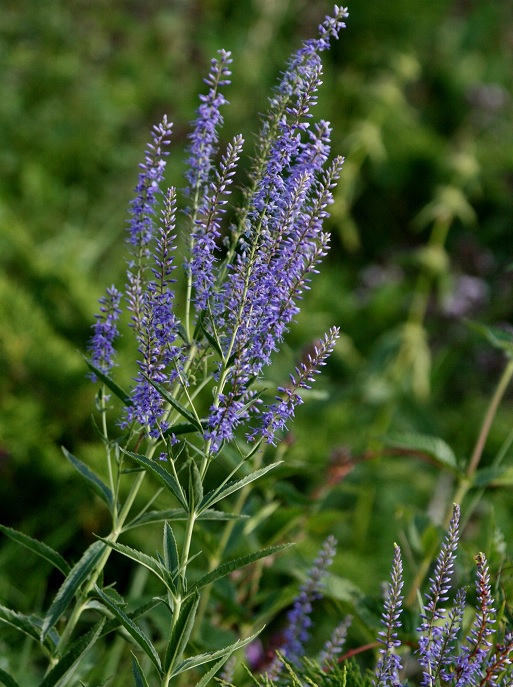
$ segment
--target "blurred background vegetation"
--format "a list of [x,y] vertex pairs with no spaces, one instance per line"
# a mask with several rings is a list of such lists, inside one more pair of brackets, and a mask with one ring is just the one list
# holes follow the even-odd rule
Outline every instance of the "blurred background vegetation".
[[[346,30],[325,60],[325,76],[317,113],[333,123],[333,150],[347,157],[331,218],[332,248],[271,375],[281,381],[313,339],[335,323],[344,335],[314,396],[302,409],[279,451],[286,459],[277,489],[281,508],[270,508],[269,532],[282,530],[301,542],[293,555],[301,567],[331,530],[341,542],[337,573],[375,595],[392,559],[391,543],[407,532],[414,557],[421,552],[428,522],[438,523],[448,477],[412,451],[399,454],[384,449],[390,436],[405,431],[444,438],[464,466],[472,450],[488,402],[506,361],[503,354],[468,326],[467,319],[513,331],[513,3],[484,0],[433,0],[429,2],[353,0]],[[183,188],[183,151],[211,57],[221,48],[233,51],[233,75],[223,139],[243,132],[249,147],[271,88],[291,51],[314,32],[331,5],[324,0],[2,0],[0,8],[0,521],[44,540],[74,560],[106,517],[100,503],[87,493],[60,453],[61,444],[101,472],[102,453],[91,423],[95,389],[86,378],[83,358],[98,299],[110,283],[124,284],[123,234],[128,205],[151,126],[166,113],[175,124],[168,182]],[[37,561],[19,556],[14,543],[0,542],[0,598],[25,610],[45,593]],[[468,529],[469,551],[485,549],[499,524],[507,540],[513,537],[511,481],[504,480],[480,504]],[[502,450],[511,464],[512,397],[509,393],[500,408],[483,455],[484,467]]]

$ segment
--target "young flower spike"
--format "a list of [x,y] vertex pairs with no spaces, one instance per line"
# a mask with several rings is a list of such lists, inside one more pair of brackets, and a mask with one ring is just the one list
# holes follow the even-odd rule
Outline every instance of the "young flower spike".
[[[95,315],[96,321],[93,326],[94,332],[88,347],[92,357],[92,364],[104,374],[108,374],[114,364],[114,359],[115,351],[113,345],[114,340],[118,337],[119,333],[117,326],[117,322],[121,313],[120,306],[121,294],[113,285],[106,290],[106,295],[99,299],[100,307],[100,314]],[[96,382],[96,375],[91,374],[91,379]]]
[[[304,651],[304,647],[310,636],[309,629],[312,624],[311,615],[313,602],[320,597],[324,579],[335,555],[337,542],[334,536],[330,535],[323,544],[312,566],[308,572],[306,582],[301,586],[299,594],[296,598],[292,607],[287,616],[288,623],[284,635],[284,643],[281,649],[281,653],[285,659],[293,665],[297,665]],[[277,657],[268,672],[269,680],[276,679],[281,672],[282,664]]]
[[403,598],[401,592],[403,586],[402,561],[399,547],[395,544],[395,551],[391,577],[387,592],[382,619],[382,623],[385,629],[379,633],[379,640],[383,645],[380,658],[377,665],[373,683],[374,687],[400,687],[399,674],[401,663],[399,657],[394,651],[401,643],[397,636],[397,631],[401,626],[399,619],[401,612]]

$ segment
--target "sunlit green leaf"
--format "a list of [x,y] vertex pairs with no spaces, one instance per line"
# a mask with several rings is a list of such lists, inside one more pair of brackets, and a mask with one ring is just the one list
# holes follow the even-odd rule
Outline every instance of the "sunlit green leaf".
[[383,439],[386,446],[396,450],[398,454],[411,455],[415,455],[421,457],[426,457],[441,467],[448,468],[453,472],[460,473],[455,455],[451,448],[445,441],[438,437],[413,433],[396,433],[388,436]]

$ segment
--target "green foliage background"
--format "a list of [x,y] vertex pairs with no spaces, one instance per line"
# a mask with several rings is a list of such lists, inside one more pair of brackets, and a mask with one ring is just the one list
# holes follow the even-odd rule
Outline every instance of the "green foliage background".
[[[333,233],[332,251],[271,374],[279,381],[310,342],[335,323],[345,334],[315,394],[301,410],[289,436],[277,450],[286,458],[276,489],[281,502],[265,527],[300,541],[292,560],[300,570],[329,530],[337,535],[343,553],[334,564],[338,573],[370,594],[387,575],[392,541],[406,532],[415,543],[411,556],[420,555],[430,534],[425,513],[437,515],[436,498],[445,484],[437,468],[413,455],[393,456],[383,450],[383,438],[395,432],[412,432],[443,437],[462,464],[468,460],[490,395],[504,365],[504,355],[467,327],[463,317],[511,329],[513,306],[513,97],[513,4],[483,0],[436,0],[420,3],[353,0],[345,32],[326,60],[318,114],[333,122],[333,149],[347,157],[329,227]],[[74,559],[93,532],[102,534],[103,506],[86,493],[62,457],[61,444],[101,473],[101,454],[90,420],[94,397],[79,351],[84,351],[98,300],[109,283],[123,284],[123,230],[140,160],[153,123],[166,112],[175,125],[168,181],[182,188],[184,147],[210,59],[220,47],[233,51],[234,65],[223,137],[242,132],[249,144],[283,61],[332,8],[322,0],[40,0],[2,0],[0,14],[0,521],[43,539]],[[3,542],[0,551],[0,597],[24,609],[46,594],[40,570],[29,557],[20,559],[13,544]],[[513,534],[510,479],[481,503],[469,532],[469,550],[489,546],[497,522],[509,540]],[[511,433],[511,394],[499,410],[482,462],[489,464]],[[421,294],[422,316],[407,330],[414,294]],[[290,561],[277,566],[276,579],[289,579]],[[465,285],[478,290],[468,303],[462,296]]]

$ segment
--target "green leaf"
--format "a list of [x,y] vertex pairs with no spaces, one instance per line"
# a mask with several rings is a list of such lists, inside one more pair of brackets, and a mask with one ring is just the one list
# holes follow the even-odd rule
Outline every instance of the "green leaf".
[[143,373],[143,375],[147,380],[161,395],[167,402],[191,424],[199,431],[203,431],[202,425],[198,421],[194,415],[181,404],[166,390],[164,386],[154,381]]
[[426,456],[441,467],[446,468],[455,473],[460,473],[454,453],[448,444],[440,438],[427,435],[412,433],[395,433],[384,438],[384,444],[406,454],[414,454]]
[[234,651],[230,651],[229,653],[225,655],[201,678],[199,682],[196,683],[195,687],[207,687],[211,682],[214,677],[230,657]]
[[156,650],[148,637],[144,633],[114,601],[104,592],[97,586],[95,586],[96,593],[136,642],[143,650],[150,659],[157,670],[160,676],[162,676],[162,671],[160,659]]
[[491,327],[477,322],[466,320],[466,324],[477,333],[487,339],[492,346],[506,353],[508,357],[513,358],[513,337],[511,332],[497,327]]
[[[140,604],[134,610],[127,612],[127,616],[133,621],[135,621],[164,601],[157,597],[153,597],[151,600]],[[119,627],[121,623],[116,617],[112,619],[108,620],[103,629],[102,636],[111,633]],[[102,603],[94,599],[94,604],[97,604],[103,613],[105,609]],[[87,608],[92,608],[97,607],[89,602]],[[109,588],[109,592],[113,591]]]
[[[30,637],[39,643],[43,620],[37,616],[18,613],[4,606],[0,605],[0,621],[11,626]],[[52,630],[45,639],[43,644],[51,654],[59,642],[59,637],[56,631]]]
[[125,454],[129,456],[140,465],[144,467],[155,476],[160,483],[173,494],[183,508],[188,512],[188,505],[185,495],[181,486],[169,472],[156,462],[143,455],[130,452],[122,449]]
[[219,650],[196,655],[186,659],[180,663],[172,673],[170,677],[174,677],[179,674],[186,671],[214,660],[221,658],[225,658],[241,648],[252,642],[264,628],[261,628],[260,630],[251,636],[243,640],[239,640],[232,644]]
[[164,669],[167,673],[173,667],[183,654],[187,646],[188,641],[193,628],[200,597],[196,590],[187,599],[181,608],[179,616],[173,627],[166,651],[164,662]]
[[[199,431],[197,425],[198,424],[186,423],[178,424],[169,427],[163,434],[164,437],[168,437],[173,435],[178,436],[180,435]],[[201,420],[202,432],[208,425],[208,420]]]
[[211,583],[218,580],[236,570],[238,570],[256,561],[284,550],[292,545],[290,544],[282,544],[280,545],[272,546],[262,550],[233,559],[222,564],[195,582],[190,588],[190,592],[194,592]]
[[116,542],[112,542],[106,539],[101,539],[100,541],[125,556],[145,567],[155,574],[163,583],[173,596],[176,590],[172,577],[165,568],[158,560],[138,550],[123,544]]
[[136,687],[149,687],[148,683],[143,673],[140,665],[135,655],[131,651],[132,659],[132,669],[134,677]]
[[0,525],[0,530],[14,541],[24,546],[49,562],[66,576],[69,572],[71,567],[61,555],[46,544],[18,531],[4,525]]
[[201,317],[199,322],[201,330],[205,337],[209,343],[219,356],[223,360],[223,352],[220,343],[217,338],[210,334],[204,325],[204,319],[205,318]]
[[7,687],[20,687],[19,685],[14,678],[7,673],[7,672],[0,668],[0,682],[6,686]]
[[45,677],[38,687],[53,687],[62,684],[62,679],[70,674],[78,663],[92,646],[100,636],[105,620],[103,617],[91,630],[81,637],[77,639],[54,667]]
[[197,511],[199,514],[227,496],[239,490],[248,484],[258,479],[282,463],[284,461],[278,461],[256,471],[239,480],[230,482],[221,485],[216,489],[207,493],[204,497]]
[[492,466],[490,467],[481,469],[475,473],[473,480],[473,486],[481,488],[489,486],[498,487],[509,487],[513,485],[513,467]]
[[[182,509],[168,509],[170,510],[151,511],[138,516],[128,523],[123,528],[123,532],[139,526],[165,521],[174,521],[187,520],[188,514]],[[200,520],[206,520],[225,521],[241,519],[247,519],[250,517],[245,514],[226,513],[222,511],[213,509],[206,509],[195,519]]]
[[85,581],[100,559],[105,549],[105,545],[100,540],[92,544],[85,552],[82,557],[70,571],[60,588],[45,617],[41,634],[41,641],[43,642],[50,631],[55,625],[63,614],[72,599],[82,583]]
[[105,384],[114,395],[122,401],[125,406],[132,406],[133,403],[128,393],[123,390],[118,384],[94,365],[82,354],[81,354],[90,370],[94,373],[99,380]]
[[193,460],[189,460],[189,506],[191,511],[196,508],[197,505],[200,504],[203,498],[203,485],[200,473],[196,464]]
[[179,556],[176,542],[172,528],[166,520],[164,525],[163,542],[164,559],[166,567],[169,572],[174,573],[178,570],[179,564]]
[[61,447],[65,456],[80,475],[84,478],[88,485],[107,505],[110,511],[114,512],[114,498],[111,490],[94,472],[90,470],[88,466],[71,454],[65,447]]

